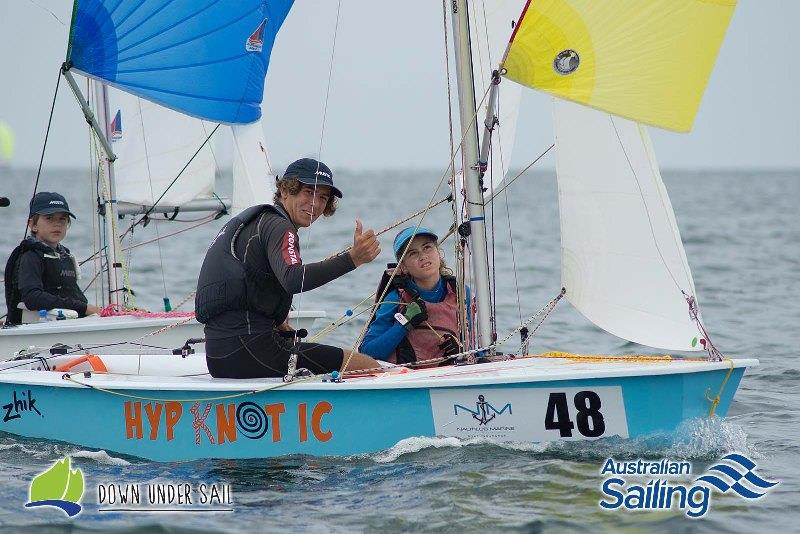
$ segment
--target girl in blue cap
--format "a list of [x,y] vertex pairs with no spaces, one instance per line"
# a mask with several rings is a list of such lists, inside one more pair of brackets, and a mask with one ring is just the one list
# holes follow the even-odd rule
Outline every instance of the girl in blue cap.
[[[360,347],[361,352],[381,360],[403,364],[441,359],[464,351],[459,338],[459,309],[455,279],[445,264],[438,243],[438,236],[427,227],[409,227],[400,231],[395,238],[393,248],[396,257],[400,262],[390,288],[378,308]],[[391,272],[387,271],[375,298],[380,298]],[[470,302],[470,295],[468,287],[466,293],[466,302]]]

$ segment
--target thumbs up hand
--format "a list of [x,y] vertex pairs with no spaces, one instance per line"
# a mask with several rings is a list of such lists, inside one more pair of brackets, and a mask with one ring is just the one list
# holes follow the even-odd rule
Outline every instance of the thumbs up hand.
[[356,267],[370,262],[376,258],[380,252],[380,247],[376,236],[374,230],[370,229],[365,232],[363,230],[363,225],[360,219],[357,219],[354,235],[353,245],[349,253]]

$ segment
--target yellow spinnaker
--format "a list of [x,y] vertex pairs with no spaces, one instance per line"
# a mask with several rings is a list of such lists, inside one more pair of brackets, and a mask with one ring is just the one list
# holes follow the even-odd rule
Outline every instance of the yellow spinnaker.
[[737,0],[529,0],[510,42],[502,67],[507,78],[545,92],[639,122],[682,132],[690,131]]

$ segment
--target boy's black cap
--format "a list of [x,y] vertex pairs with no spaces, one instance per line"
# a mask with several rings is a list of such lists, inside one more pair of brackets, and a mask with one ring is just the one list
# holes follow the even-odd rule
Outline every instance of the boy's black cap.
[[29,217],[35,214],[45,215],[62,212],[69,214],[73,218],[77,218],[70,210],[67,202],[64,196],[54,192],[38,192],[32,199],[30,203],[30,210]]
[[333,185],[333,174],[329,167],[323,163],[311,158],[302,158],[290,164],[283,175],[283,179],[295,178],[302,183],[308,185],[324,185],[330,187],[335,197],[342,198],[342,194],[340,190]]

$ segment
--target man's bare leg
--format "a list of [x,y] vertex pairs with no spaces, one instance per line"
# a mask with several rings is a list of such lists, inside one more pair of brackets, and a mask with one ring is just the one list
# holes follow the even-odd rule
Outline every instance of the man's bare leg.
[[381,365],[379,362],[371,357],[364,354],[344,349],[343,367],[342,371],[374,370],[380,369]]

